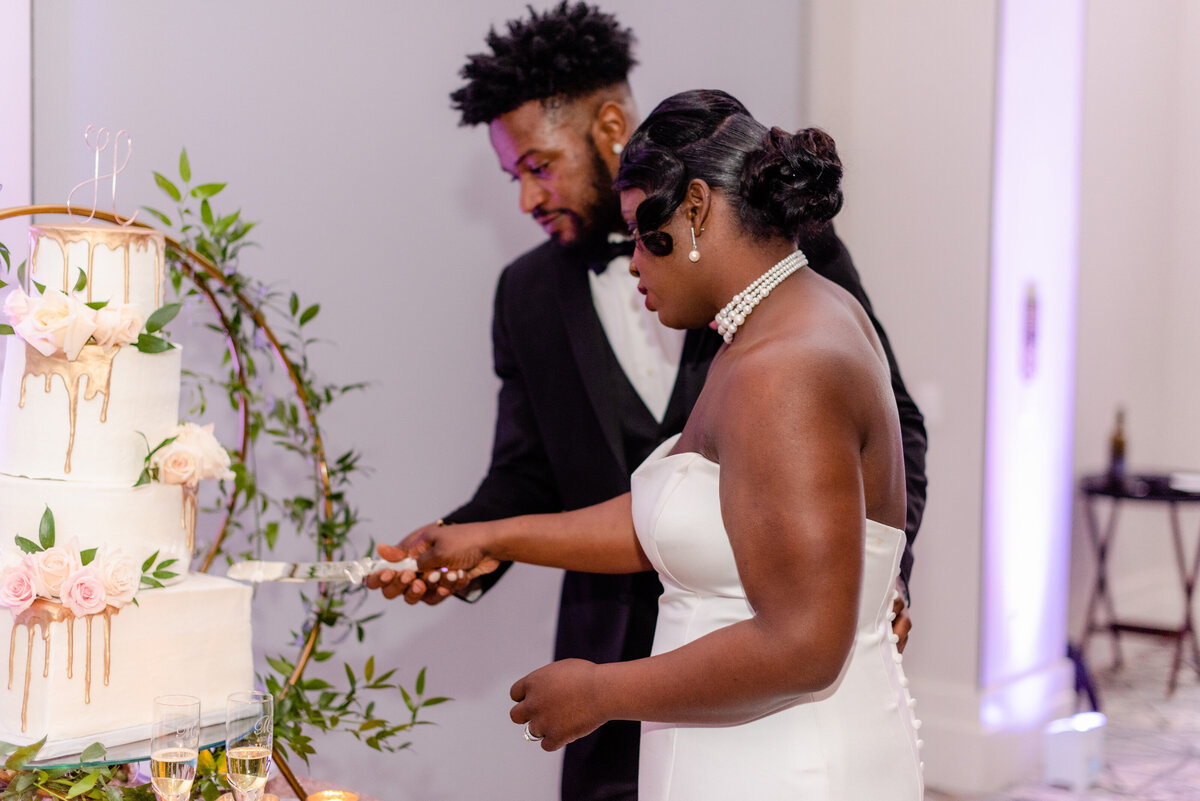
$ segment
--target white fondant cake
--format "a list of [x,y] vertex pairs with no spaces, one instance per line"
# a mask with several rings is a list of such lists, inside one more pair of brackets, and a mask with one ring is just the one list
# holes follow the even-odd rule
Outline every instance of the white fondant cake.
[[226,697],[232,692],[253,687],[253,669],[250,650],[250,588],[225,579],[196,573],[181,585],[138,593],[138,605],[127,605],[107,619],[103,613],[81,620],[18,624],[13,627],[11,668],[0,701],[1,740],[18,744],[49,738],[39,757],[76,752],[96,741],[111,745],[148,738],[153,697],[182,693],[200,698],[205,723],[223,720]]
[[[111,746],[147,737],[153,698],[166,693],[199,696],[206,721],[220,721],[228,694],[253,687],[249,588],[222,578],[188,574],[196,512],[195,471],[221,475],[229,460],[220,446],[181,454],[180,446],[201,429],[178,425],[181,349],[144,353],[134,346],[138,331],[102,336],[98,316],[92,329],[73,321],[91,314],[84,303],[120,308],[137,329],[161,304],[165,286],[162,234],[111,226],[31,226],[30,265],[17,303],[5,302],[15,333],[7,336],[0,388],[0,546],[7,548],[0,565],[0,641],[9,634],[9,678],[0,691],[0,741],[25,744],[47,737],[40,758],[75,753],[96,740]],[[128,602],[144,559],[177,559],[168,569],[178,575],[161,588],[143,588]],[[161,467],[180,483],[138,483],[150,451],[172,435],[179,439],[158,454],[174,454]],[[13,547],[14,537],[41,544],[40,527],[52,516],[56,547],[22,557]],[[81,551],[98,549],[93,561],[83,566]]]
[[134,488],[132,484],[90,483],[24,479],[0,475],[0,533],[5,544],[11,544],[15,534],[37,542],[40,522],[47,507],[52,511],[60,543],[72,536],[77,537],[82,547],[96,547],[102,543],[132,556],[139,564],[157,552],[159,560],[173,558],[178,560],[168,569],[180,575],[164,580],[164,584],[179,583],[187,573],[192,554],[188,550],[188,522],[183,488],[177,485],[149,484]]
[[30,227],[30,278],[40,284],[69,292],[77,285],[80,274],[86,276],[87,286],[78,293],[85,302],[106,301],[137,304],[148,314],[162,305],[165,294],[164,237],[161,233],[135,227],[35,224]]
[[47,358],[17,336],[8,336],[6,340],[3,376],[0,380],[0,473],[31,478],[112,483],[130,487],[138,481],[147,451],[172,434],[177,425],[180,390],[181,351],[176,347],[161,353],[141,353],[129,345],[107,351],[95,345],[86,345],[73,363],[59,354]]

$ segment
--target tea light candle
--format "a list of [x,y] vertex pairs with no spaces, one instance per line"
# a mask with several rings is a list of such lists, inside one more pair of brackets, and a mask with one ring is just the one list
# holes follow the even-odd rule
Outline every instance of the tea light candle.
[[352,792],[339,790],[324,790],[309,795],[305,801],[358,801],[358,796]]

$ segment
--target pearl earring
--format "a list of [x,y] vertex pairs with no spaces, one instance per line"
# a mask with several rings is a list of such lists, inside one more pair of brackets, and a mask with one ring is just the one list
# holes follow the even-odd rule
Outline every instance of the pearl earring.
[[697,246],[694,226],[690,227],[692,243],[692,249],[688,255],[689,260],[694,263],[700,261],[700,253]]
[[618,142],[619,143],[613,143],[611,147],[613,154],[620,156],[624,148],[622,144]]

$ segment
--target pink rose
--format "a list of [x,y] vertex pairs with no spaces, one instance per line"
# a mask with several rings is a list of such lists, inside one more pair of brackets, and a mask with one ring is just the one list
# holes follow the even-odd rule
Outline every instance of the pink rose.
[[16,288],[5,298],[4,308],[9,321],[14,326],[24,321],[28,315],[31,307],[31,300],[21,288]]
[[36,597],[33,574],[26,563],[21,562],[6,569],[0,575],[0,604],[7,606],[15,617],[28,608]]
[[103,611],[107,604],[107,596],[103,578],[94,566],[90,565],[74,571],[62,585],[62,604],[77,617],[82,617]]
[[30,299],[28,314],[14,328],[26,342],[45,356],[50,356],[59,351],[65,353],[67,359],[73,361],[96,329],[95,312],[74,296],[69,296],[56,289],[47,288],[39,299]]
[[112,551],[99,554],[92,564],[99,572],[102,578],[108,603],[119,608],[131,602],[140,587],[142,573],[140,563],[117,548]]
[[47,598],[59,598],[64,584],[72,573],[81,568],[81,559],[76,540],[72,539],[66,546],[54,546],[45,550],[28,555],[27,560],[31,569],[37,594]]

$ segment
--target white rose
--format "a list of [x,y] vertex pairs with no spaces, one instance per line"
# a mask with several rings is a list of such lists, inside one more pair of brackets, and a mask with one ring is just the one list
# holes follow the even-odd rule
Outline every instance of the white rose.
[[61,350],[73,362],[96,328],[94,311],[73,296],[69,296],[56,289],[48,288],[38,300],[32,302],[27,316],[14,328],[27,343],[47,357]]
[[230,469],[231,461],[229,454],[215,437],[213,424],[202,426],[189,422],[179,425],[177,443],[181,443],[196,456],[198,467],[198,478],[202,480],[209,479],[231,479],[235,476]]
[[106,306],[96,311],[95,318],[96,327],[93,332],[92,337],[96,344],[102,348],[108,349],[117,344],[118,332],[121,320],[120,312],[117,308]]
[[122,304],[119,308],[120,322],[117,334],[117,344],[126,345],[136,342],[146,322],[146,318],[142,313],[139,306],[135,304]]
[[151,465],[158,469],[158,482],[165,484],[174,484],[196,486],[200,479],[197,455],[189,448],[177,440],[157,450],[151,458]]
[[21,288],[16,288],[5,298],[4,308],[9,321],[14,326],[18,325],[28,316],[31,306],[31,300]]
[[119,608],[131,602],[140,587],[142,574],[140,563],[131,556],[122,552],[118,548],[112,551],[99,554],[93,564],[97,569],[102,579],[108,603]]
[[28,555],[27,560],[32,571],[38,595],[49,598],[59,598],[62,586],[70,575],[82,567],[77,541],[73,539],[66,546],[53,546],[45,550]]

